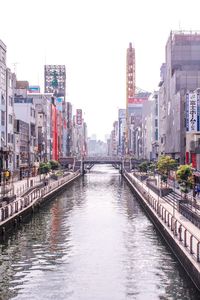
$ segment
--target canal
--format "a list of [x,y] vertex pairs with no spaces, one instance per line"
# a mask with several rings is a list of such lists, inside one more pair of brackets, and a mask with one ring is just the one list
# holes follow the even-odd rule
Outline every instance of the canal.
[[199,294],[163,241],[134,198],[125,182],[116,170],[109,166],[96,166],[87,175],[74,183],[55,199],[46,205],[24,225],[10,236],[8,240],[1,244],[0,253],[0,300],[14,299],[21,300],[64,300],[68,299],[79,300],[120,300],[131,299],[144,300],[169,299],[192,300],[200,299]]

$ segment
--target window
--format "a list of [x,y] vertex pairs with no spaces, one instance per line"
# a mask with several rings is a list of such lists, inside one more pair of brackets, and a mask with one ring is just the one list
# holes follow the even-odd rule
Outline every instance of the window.
[[4,105],[5,105],[5,98],[3,94],[1,96],[1,104]]
[[155,119],[155,127],[158,127],[158,119]]
[[9,124],[12,124],[13,123],[13,119],[12,115],[9,114]]
[[9,96],[9,105],[12,106],[13,106],[13,97]]
[[10,133],[8,133],[8,143],[10,143]]
[[3,111],[1,111],[1,125],[4,126],[5,124],[5,112]]

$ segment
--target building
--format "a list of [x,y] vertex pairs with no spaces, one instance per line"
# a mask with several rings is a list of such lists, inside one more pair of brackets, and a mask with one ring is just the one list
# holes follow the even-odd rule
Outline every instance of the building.
[[45,93],[52,93],[57,97],[64,97],[65,99],[66,91],[66,70],[65,65],[45,65],[44,68],[44,89]]
[[188,92],[196,90],[200,85],[200,32],[172,31],[166,45],[166,65],[165,78],[162,84],[162,88],[164,89],[164,99],[160,99],[160,106],[164,104],[165,106],[165,131],[161,130],[163,141],[162,139],[163,144],[161,148],[163,148],[163,154],[171,155],[174,158],[180,163],[184,164],[186,160],[186,96]]
[[14,131],[14,88],[16,84],[16,78],[15,74],[12,73],[10,69],[7,68],[6,71],[6,122],[5,139],[7,151],[8,151],[7,168],[9,170],[12,172],[14,171],[14,162],[13,158],[15,150]]
[[159,149],[159,119],[158,92],[156,91],[149,97],[148,101],[143,102],[142,119],[142,123],[141,134],[138,140],[138,144],[139,144],[137,147],[138,149],[140,144],[142,148],[140,153],[140,156],[138,152],[138,158],[143,158],[149,160],[156,160],[158,159]]
[[117,154],[120,156],[124,156],[125,154],[125,143],[126,125],[126,109],[119,109],[118,112],[118,147]]
[[[33,103],[35,107],[36,117],[36,138],[37,142],[36,149],[37,153],[36,155],[36,159],[38,162],[42,162],[49,161],[51,158],[51,103],[53,95],[53,94],[42,93],[36,92],[35,94],[32,90],[30,93],[30,88],[29,86],[28,93],[28,98],[33,100]],[[39,87],[36,88],[39,90]]]
[[[28,92],[28,82],[24,82],[18,81],[16,83],[16,87],[14,97],[14,110],[15,118],[16,120],[20,120],[28,124],[29,126],[29,134],[27,137],[27,143],[29,143],[29,158],[28,156],[29,161],[28,168],[30,168],[29,173],[35,174],[36,170],[36,166],[35,163],[37,160],[37,144],[36,121],[36,114],[35,105],[33,101],[33,98],[28,97],[27,90]],[[22,153],[19,154],[22,155]]]
[[8,156],[6,144],[6,51],[7,49],[5,44],[0,40],[0,101],[1,105],[0,120],[0,154],[1,180],[2,182],[2,172],[7,166],[7,160],[8,162],[7,156]]

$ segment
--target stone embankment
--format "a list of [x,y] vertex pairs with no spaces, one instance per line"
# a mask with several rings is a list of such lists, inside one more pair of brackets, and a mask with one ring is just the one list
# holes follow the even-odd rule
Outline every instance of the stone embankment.
[[125,172],[124,175],[136,197],[146,212],[169,246],[183,267],[198,289],[200,290],[200,229],[193,224],[181,214],[179,212],[176,208],[168,203],[162,198],[157,195],[143,182],[136,178],[133,174]]
[[0,208],[0,238],[4,237],[10,231],[25,219],[29,215],[39,208],[45,201],[52,198],[61,191],[65,188],[65,186],[73,181],[77,178],[81,176],[79,171],[72,173],[70,173],[66,176],[59,179],[55,181],[51,181],[45,186],[41,187],[35,186],[37,187],[30,189],[32,190],[24,195],[25,196],[18,197],[10,203]]

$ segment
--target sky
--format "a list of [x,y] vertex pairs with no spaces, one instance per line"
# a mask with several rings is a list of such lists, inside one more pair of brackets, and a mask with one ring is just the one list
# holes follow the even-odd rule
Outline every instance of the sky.
[[82,0],[0,0],[0,38],[7,46],[7,64],[17,75],[17,80],[28,80],[30,85],[40,84],[43,92],[43,82],[44,64],[62,64],[66,65],[67,80],[66,84],[67,94],[67,101],[71,102],[74,109],[83,108],[84,118],[88,126],[88,135],[96,134],[98,139],[104,139],[105,134],[109,134],[112,129],[113,123],[117,118],[118,108],[125,108],[126,98],[126,50],[130,42],[134,45],[136,54],[136,86],[144,90],[151,92],[158,89],[158,84],[160,77],[160,66],[165,60],[165,46],[171,30],[200,30],[200,0],[194,0]]

